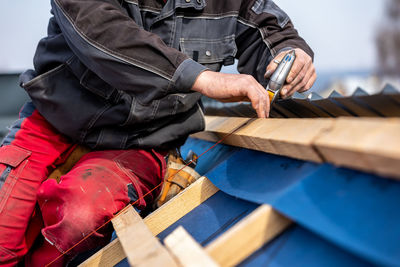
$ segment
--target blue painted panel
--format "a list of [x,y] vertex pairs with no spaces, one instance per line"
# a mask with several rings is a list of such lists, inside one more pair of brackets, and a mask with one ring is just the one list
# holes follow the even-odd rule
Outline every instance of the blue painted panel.
[[184,227],[195,240],[203,246],[205,246],[236,223],[256,209],[259,205],[254,203],[235,198],[220,191],[182,218],[158,235],[158,237],[162,240],[180,225]]
[[228,194],[254,202],[272,204],[287,192],[289,188],[296,185],[305,178],[316,172],[322,165],[272,155],[248,150],[242,150],[229,158],[222,163],[214,170],[208,173],[207,176],[216,186]]
[[315,233],[326,239],[359,256],[377,264],[388,265],[400,265],[400,182],[386,179],[351,170],[337,168],[327,164],[321,165],[314,164],[249,150],[243,150],[234,154],[208,174],[207,177],[221,190],[231,195],[258,203],[268,203],[284,214]]
[[239,265],[239,267],[257,267],[261,266],[278,267],[285,267],[289,266],[293,267],[297,266],[318,267],[335,267],[339,266],[344,267],[373,266],[370,263],[366,262],[327,242],[316,235],[299,226],[293,226],[271,242],[267,244],[252,255]]
[[[226,159],[241,149],[221,144],[219,144],[213,148],[199,158],[198,163],[196,170],[200,175],[204,175],[214,168]],[[189,151],[192,150],[199,156],[202,154],[216,143],[201,140],[197,139],[189,138],[186,142],[184,146],[181,147],[181,155],[185,158]]]

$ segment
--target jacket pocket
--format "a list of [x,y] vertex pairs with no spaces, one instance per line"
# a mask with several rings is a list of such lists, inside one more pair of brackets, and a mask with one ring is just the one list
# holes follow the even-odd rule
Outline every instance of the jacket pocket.
[[232,65],[234,62],[234,58],[237,52],[234,34],[223,38],[217,39],[212,39],[180,38],[180,45],[181,51],[193,59],[201,64],[205,65],[219,63],[222,65]]
[[[85,70],[81,72],[82,76],[77,76],[77,71],[73,72],[67,64],[61,65],[55,69],[34,78],[27,74],[23,80],[31,80],[22,84],[29,95],[37,110],[60,132],[70,137],[75,141],[82,142],[85,136],[90,129],[96,126],[101,117],[103,125],[108,123],[110,120],[119,122],[124,120],[127,115],[122,112],[116,113],[116,117],[108,118],[112,115],[107,114],[107,119],[104,119],[106,112],[109,111],[112,104],[106,98],[111,96],[109,93],[100,91],[95,94],[90,90],[83,87],[78,77],[82,77]],[[95,83],[90,83],[90,88],[94,90],[92,86]],[[84,83],[88,84],[87,79]]]
[[112,101],[115,99],[109,99],[113,96],[117,96],[118,90],[117,90],[103,80],[93,72],[89,69],[75,56],[73,56],[65,63],[67,68],[72,72],[79,81],[80,85],[82,86],[90,92],[103,99]]
[[108,84],[99,77],[94,73],[88,69],[83,73],[83,74],[80,79],[80,82],[82,86],[91,92],[107,100],[110,100],[111,96],[113,96],[116,92],[117,94],[117,90]]

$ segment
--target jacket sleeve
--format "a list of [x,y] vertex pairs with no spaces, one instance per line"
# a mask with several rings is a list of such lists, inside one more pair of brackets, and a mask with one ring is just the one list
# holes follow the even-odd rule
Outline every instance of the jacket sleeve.
[[239,59],[238,68],[239,72],[253,75],[261,84],[266,85],[267,82],[264,78],[264,74],[269,63],[280,51],[288,50],[294,48],[300,48],[312,57],[314,56],[313,52],[307,44],[299,35],[287,14],[281,9],[271,0],[243,0],[238,20],[237,35],[236,41],[238,48],[237,58]]
[[189,92],[196,78],[206,68],[177,50],[169,47],[156,35],[141,29],[126,13],[117,0],[52,0],[52,10],[67,42],[70,47],[82,63],[101,78],[115,88],[135,92],[149,89],[160,90],[159,94],[165,94],[171,92]]

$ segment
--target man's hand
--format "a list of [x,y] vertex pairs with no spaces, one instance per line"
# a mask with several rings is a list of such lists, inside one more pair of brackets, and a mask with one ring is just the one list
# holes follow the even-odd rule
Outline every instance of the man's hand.
[[[297,91],[300,92],[304,92],[310,89],[314,83],[317,77],[313,63],[311,57],[301,49],[295,49],[296,55],[296,59],[288,76],[286,80],[287,84],[282,88],[281,93],[281,97],[287,97],[291,95]],[[274,59],[268,66],[266,72],[264,76],[266,78],[270,78],[276,69],[278,64],[273,61],[278,59],[279,63],[288,52],[289,51],[283,51],[277,55]]]
[[193,85],[192,90],[199,92],[208,97],[224,102],[230,102],[249,101],[252,103],[252,107],[256,110],[258,117],[263,118],[268,117],[270,108],[269,97],[266,89],[251,76],[242,74],[227,74],[210,71],[203,71],[198,77]]

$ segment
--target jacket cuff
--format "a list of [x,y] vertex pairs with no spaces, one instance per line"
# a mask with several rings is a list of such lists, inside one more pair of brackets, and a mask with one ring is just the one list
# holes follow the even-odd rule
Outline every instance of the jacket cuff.
[[199,75],[204,71],[208,69],[204,66],[191,59],[185,59],[179,66],[176,70],[172,78],[172,83],[173,81],[175,89],[181,92],[190,92],[193,85]]

